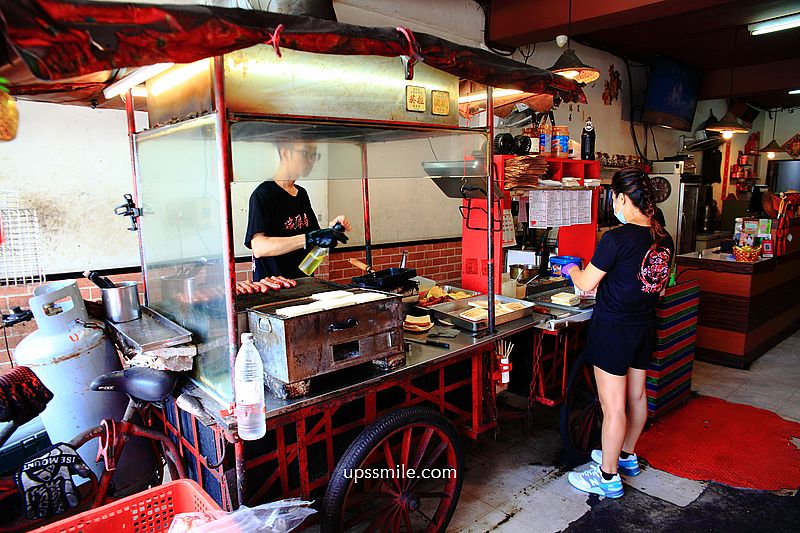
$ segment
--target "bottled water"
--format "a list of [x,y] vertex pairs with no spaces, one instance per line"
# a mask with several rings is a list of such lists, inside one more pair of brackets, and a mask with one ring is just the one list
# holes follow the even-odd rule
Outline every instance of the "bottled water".
[[262,438],[266,432],[263,365],[261,358],[254,344],[252,333],[244,333],[241,337],[242,342],[235,361],[235,394],[236,404],[235,411],[239,437],[243,440],[256,440]]

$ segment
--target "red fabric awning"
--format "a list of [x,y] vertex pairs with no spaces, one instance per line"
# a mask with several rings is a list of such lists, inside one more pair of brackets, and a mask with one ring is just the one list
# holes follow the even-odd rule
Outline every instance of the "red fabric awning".
[[[317,53],[348,55],[374,55],[392,57],[415,55],[428,65],[462,78],[493,86],[561,96],[564,101],[586,102],[585,97],[578,83],[552,73],[475,48],[462,46],[427,34],[412,34],[411,42],[399,29],[362,27],[320,19],[259,11],[194,5],[160,5],[60,0],[0,0],[0,19],[4,27],[5,47],[0,44],[0,63],[13,63],[18,56],[32,75],[57,91],[69,91],[79,87],[75,79],[102,71],[167,62],[186,63],[267,42],[273,42],[277,47]],[[11,90],[16,94],[43,93],[43,86],[7,75],[11,81]],[[72,79],[69,83],[59,84],[59,80]]]

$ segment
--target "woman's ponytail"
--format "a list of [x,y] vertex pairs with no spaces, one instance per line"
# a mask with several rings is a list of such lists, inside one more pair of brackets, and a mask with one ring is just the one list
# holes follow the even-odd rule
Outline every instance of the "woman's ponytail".
[[654,191],[649,176],[637,167],[627,167],[616,172],[612,179],[612,188],[615,194],[625,194],[642,213],[649,218],[651,236],[653,240],[653,248],[658,248],[668,235],[664,227],[659,221],[656,214],[657,210]]

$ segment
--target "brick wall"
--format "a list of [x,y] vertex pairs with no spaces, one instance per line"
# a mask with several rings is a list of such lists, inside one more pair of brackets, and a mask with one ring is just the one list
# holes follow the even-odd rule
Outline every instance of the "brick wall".
[[[404,249],[408,250],[407,267],[416,269],[418,275],[434,279],[440,284],[460,285],[461,275],[461,239],[425,244],[419,244],[373,249],[373,268],[377,270],[399,265]],[[354,258],[365,262],[365,250],[349,251],[345,249],[334,251],[319,268],[317,274],[320,278],[340,283],[349,283],[352,277],[363,274],[361,270],[351,266],[347,259]],[[5,315],[13,306],[29,307],[28,301],[36,285],[23,285],[19,286],[0,286],[0,309]],[[34,320],[4,329],[12,355],[20,340],[37,328]],[[100,289],[87,279],[81,277],[76,280],[84,300],[101,300]],[[8,350],[4,339],[0,339],[0,375],[10,367]],[[251,279],[251,263],[246,261],[237,263],[236,270],[237,280]],[[128,281],[141,281],[141,273],[107,275],[113,282]]]

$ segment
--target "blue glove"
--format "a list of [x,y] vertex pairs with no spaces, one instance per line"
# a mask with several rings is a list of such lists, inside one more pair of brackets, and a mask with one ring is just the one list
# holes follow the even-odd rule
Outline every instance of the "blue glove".
[[569,264],[562,266],[560,272],[562,277],[566,279],[571,279],[571,276],[569,274],[570,269],[574,267],[581,268],[575,263],[569,263]]

